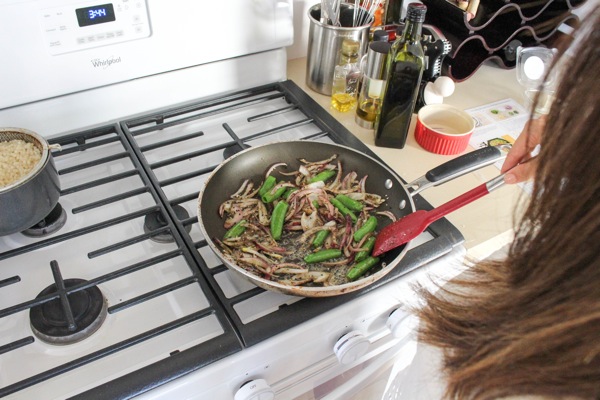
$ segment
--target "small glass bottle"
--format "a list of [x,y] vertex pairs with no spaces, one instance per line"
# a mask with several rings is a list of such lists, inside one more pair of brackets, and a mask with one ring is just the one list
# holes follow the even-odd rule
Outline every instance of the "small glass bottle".
[[340,55],[340,60],[334,71],[332,87],[331,106],[338,111],[345,112],[352,110],[356,106],[358,90],[361,74],[359,64],[359,42],[345,38],[342,43]]
[[388,42],[378,41],[371,43],[367,54],[366,68],[359,96],[355,119],[356,123],[363,128],[372,129],[377,116],[380,112],[381,102],[385,85],[385,70],[386,60],[390,50],[391,46]]
[[402,35],[394,42],[387,63],[387,80],[381,110],[375,124],[375,145],[384,147],[401,148],[405,145],[415,104],[417,99],[424,67],[424,53],[421,41],[421,31],[427,9],[425,5],[418,3],[409,3],[407,10],[406,23]]

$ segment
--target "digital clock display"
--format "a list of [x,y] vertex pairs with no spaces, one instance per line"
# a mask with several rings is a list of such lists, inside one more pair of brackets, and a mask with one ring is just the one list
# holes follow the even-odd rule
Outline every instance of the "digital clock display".
[[115,15],[113,5],[109,3],[109,4],[100,5],[76,9],[76,13],[79,26],[81,27],[115,21]]

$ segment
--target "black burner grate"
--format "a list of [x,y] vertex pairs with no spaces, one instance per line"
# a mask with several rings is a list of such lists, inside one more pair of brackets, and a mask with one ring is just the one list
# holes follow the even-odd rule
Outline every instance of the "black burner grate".
[[[54,344],[67,344],[83,340],[85,335],[101,327],[103,314],[117,314],[189,286],[198,286],[205,296],[209,305],[196,311],[92,352],[63,364],[0,388],[0,397],[4,397],[62,374],[88,365],[111,355],[209,317],[217,319],[222,329],[222,334],[197,345],[187,351],[193,353],[194,362],[184,362],[185,368],[192,368],[215,361],[240,350],[242,346],[224,310],[195,264],[193,256],[179,236],[178,231],[127,140],[117,124],[53,138],[50,143],[61,143],[62,150],[53,152],[58,168],[62,158],[72,154],[84,154],[100,147],[114,145],[117,149],[109,155],[95,158],[59,169],[59,175],[63,178],[120,159],[130,159],[132,169],[68,186],[61,191],[61,198],[65,199],[75,194],[99,188],[110,182],[136,177],[143,185],[117,193],[99,191],[103,196],[90,198],[82,197],[86,201],[71,206],[70,212],[78,216],[72,220],[86,221],[87,214],[100,208],[145,195],[150,206],[138,206],[137,210],[111,216],[75,229],[57,231],[54,235],[36,238],[22,245],[6,249],[0,246],[0,266],[4,266],[32,252],[45,252],[55,249],[55,254],[60,257],[63,246],[70,247],[73,241],[87,235],[105,235],[105,231],[124,223],[159,214],[164,224],[151,232],[143,232],[142,225],[138,234],[103,247],[98,246],[83,257],[92,260],[116,252],[122,249],[151,239],[158,234],[169,234],[173,239],[172,249],[130,264],[106,274],[98,274],[82,265],[81,272],[95,277],[83,280],[68,278],[63,280],[56,261],[48,260],[47,268],[53,272],[55,282],[36,297],[0,310],[0,324],[13,315],[28,310],[33,319],[31,323],[32,334],[9,342],[0,341],[0,356],[32,346],[37,339]],[[82,309],[67,302],[75,297],[96,296],[99,286],[176,259],[182,259],[189,267],[190,275],[186,278],[167,284],[107,307],[104,301],[100,301],[99,319],[94,319],[86,329],[81,329],[89,322],[80,318]],[[161,371],[162,383],[172,378],[179,367],[174,367],[191,356],[183,351],[155,365],[156,370]],[[0,281],[0,296],[5,296],[2,291],[18,287],[22,280],[19,274]],[[119,392],[140,392],[143,388],[132,386],[126,389],[114,388]],[[34,265],[21,265],[24,275],[27,268],[38,267]],[[145,381],[151,374],[144,373],[139,376]],[[54,318],[62,313],[67,322]]]
[[[256,106],[261,104],[270,109],[266,112],[246,114],[244,121],[235,127],[229,122],[222,123],[222,128],[228,134],[219,145],[199,149],[156,162],[143,163],[147,172],[160,191],[161,199],[170,210],[170,215],[175,216],[174,208],[181,204],[195,202],[199,194],[199,186],[188,193],[172,196],[168,195],[168,186],[210,173],[219,163],[239,149],[258,143],[263,139],[275,140],[327,140],[357,149],[380,161],[377,156],[296,85],[290,80],[235,93],[223,98],[199,102],[189,106],[157,113],[123,122],[123,129],[139,152],[140,159],[147,160],[146,154],[157,147],[143,144],[145,135],[153,134],[158,136],[166,130],[196,121],[202,126],[202,121],[218,115],[226,116],[233,111],[238,112],[249,105]],[[277,312],[273,312],[247,323],[242,322],[235,306],[251,297],[260,295],[264,289],[254,288],[230,298],[226,296],[214,277],[227,270],[224,264],[210,267],[202,256],[210,252],[204,239],[196,240],[189,235],[189,225],[198,223],[195,215],[187,219],[173,218],[188,246],[192,249],[199,249],[192,255],[227,310],[244,344],[250,346],[286,330],[394,279],[449,252],[464,239],[457,229],[444,219],[435,223],[428,229],[434,239],[408,252],[398,267],[383,279],[361,291],[340,296],[321,299],[302,299],[286,305]],[[190,158],[212,153],[220,151],[218,161],[210,167],[160,180],[155,172],[165,165],[175,165],[183,163]],[[291,113],[297,114],[289,121],[260,130],[252,131],[248,126],[255,122]],[[418,209],[431,209],[430,205],[420,196],[415,196],[414,201]],[[297,128],[309,125],[315,128],[299,134]],[[248,129],[249,133],[243,135],[239,131]],[[277,134],[284,135],[272,139]]]

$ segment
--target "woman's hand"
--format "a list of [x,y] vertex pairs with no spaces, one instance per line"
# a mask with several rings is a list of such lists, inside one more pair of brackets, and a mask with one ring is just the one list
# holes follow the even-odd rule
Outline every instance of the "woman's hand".
[[520,162],[528,159],[531,153],[541,140],[541,135],[544,129],[545,123],[545,118],[539,118],[527,122],[522,132],[513,145],[512,148],[508,154],[502,167],[501,172],[506,174],[504,178],[505,183],[512,184],[523,182],[533,177],[536,165],[535,161],[526,163],[519,165]]

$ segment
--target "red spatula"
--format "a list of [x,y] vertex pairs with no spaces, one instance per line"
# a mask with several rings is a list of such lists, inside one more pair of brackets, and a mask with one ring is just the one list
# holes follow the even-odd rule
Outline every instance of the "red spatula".
[[375,257],[410,241],[419,235],[432,223],[452,212],[486,195],[504,184],[504,174],[503,174],[455,198],[440,206],[429,211],[422,210],[418,210],[396,221],[382,229],[377,236],[372,253]]

